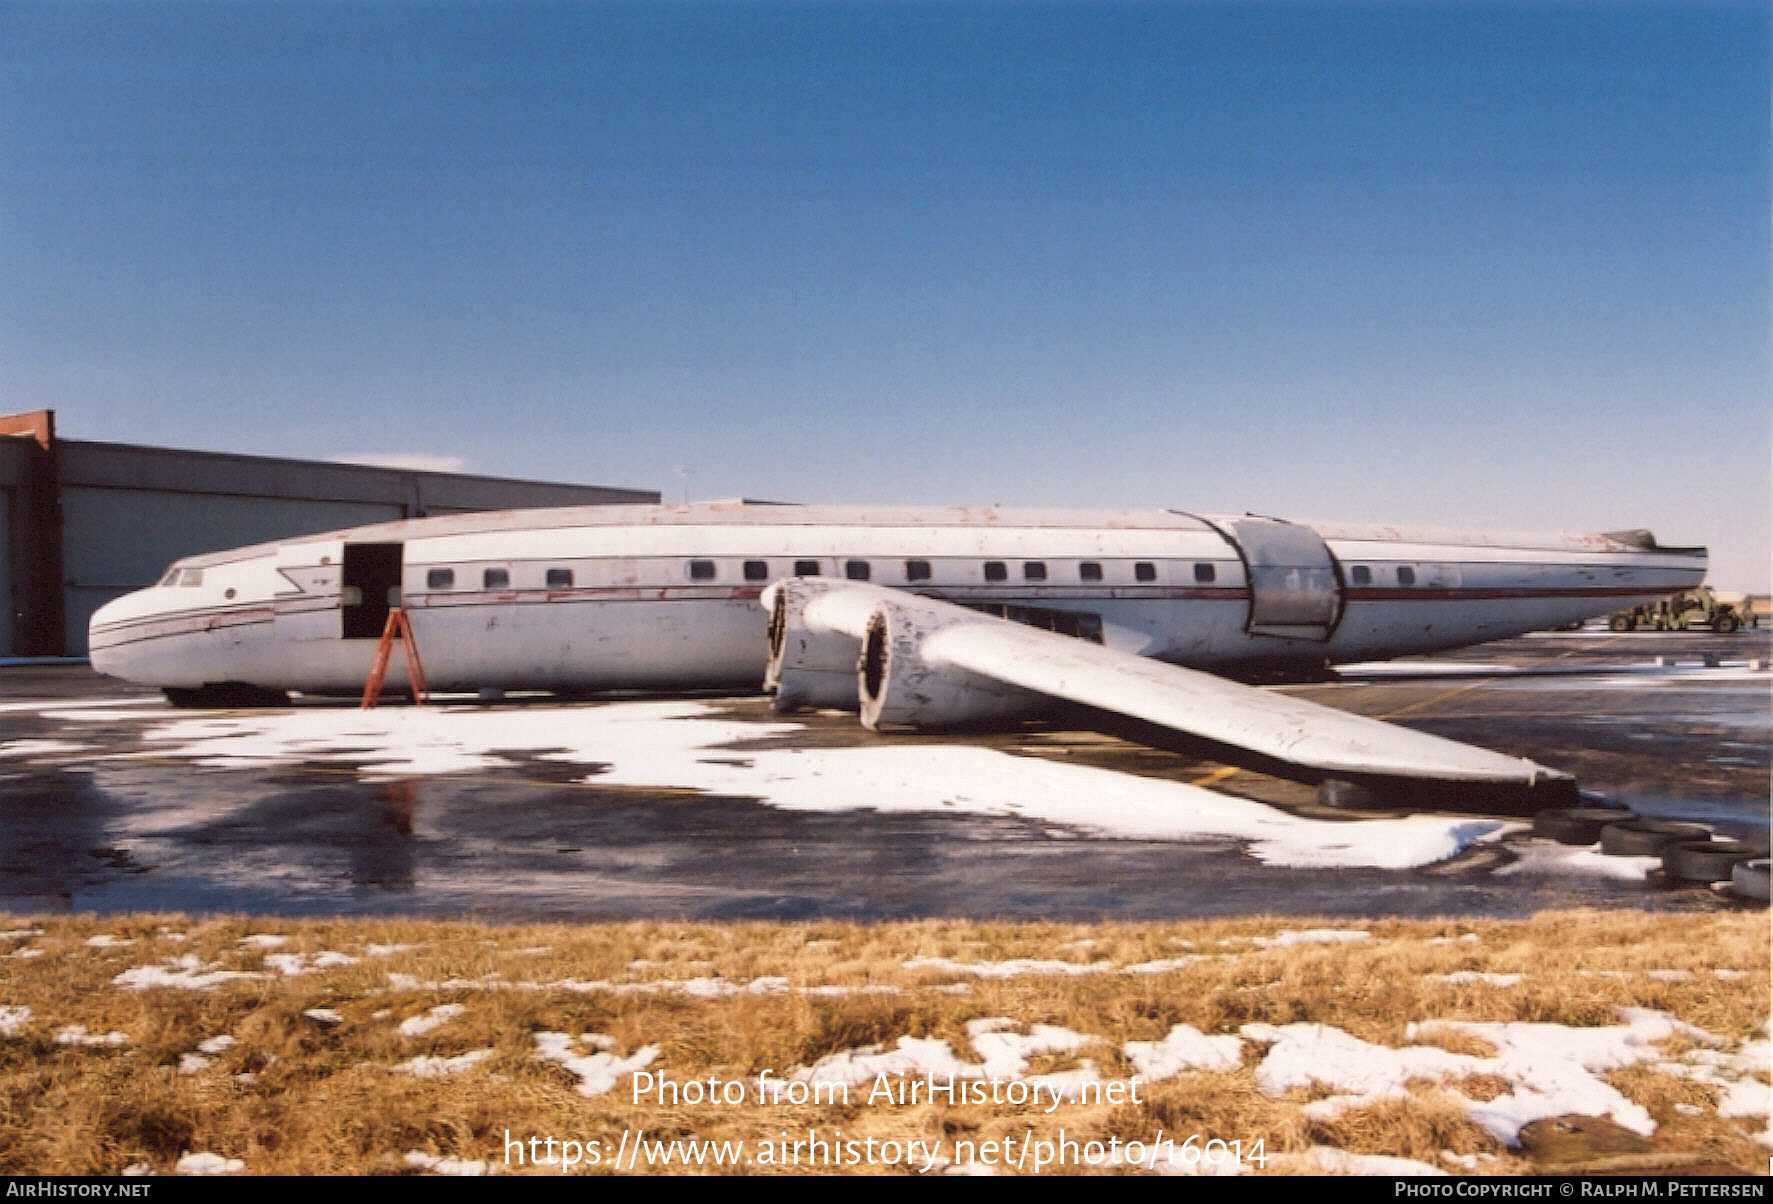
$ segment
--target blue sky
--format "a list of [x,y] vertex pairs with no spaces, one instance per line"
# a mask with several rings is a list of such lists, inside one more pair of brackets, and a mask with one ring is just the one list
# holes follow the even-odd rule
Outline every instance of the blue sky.
[[1512,528],[1654,527],[1666,540],[1710,542],[1720,584],[1765,587],[1769,577],[1769,17],[1765,4],[822,5],[0,4],[0,406],[57,408],[66,435],[314,457],[422,455],[461,459],[470,471],[645,486],[702,497],[1154,505]]

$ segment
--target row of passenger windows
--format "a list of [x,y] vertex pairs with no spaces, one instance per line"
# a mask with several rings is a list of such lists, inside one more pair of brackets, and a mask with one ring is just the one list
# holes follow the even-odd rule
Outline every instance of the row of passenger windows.
[[[202,569],[169,569],[157,584],[161,587],[194,587],[203,584]],[[568,567],[547,568],[544,581],[548,589],[571,589],[574,585],[574,571]],[[713,581],[719,573],[713,560],[690,560],[686,570],[691,581]],[[455,588],[455,569],[436,568],[428,570],[426,582],[428,589],[441,590]],[[509,570],[503,568],[487,568],[482,571],[481,588],[491,590],[510,588]],[[765,581],[772,577],[767,560],[748,560],[743,563],[743,578],[751,583]],[[933,576],[931,563],[925,560],[905,561],[905,578],[911,582],[929,581]],[[871,562],[863,560],[844,561],[844,577],[864,582],[872,578]],[[1021,568],[1023,581],[1038,582],[1049,580],[1047,564],[1039,561],[1024,561]],[[987,561],[982,568],[986,582],[1005,582],[1010,577],[1007,562]],[[1104,580],[1102,564],[1087,561],[1078,563],[1079,580],[1097,583]],[[1367,564],[1350,566],[1350,584],[1365,587],[1373,583],[1373,572]],[[1198,583],[1213,583],[1217,577],[1213,563],[1197,562],[1193,566],[1193,580]],[[1156,581],[1156,568],[1153,562],[1134,562],[1134,577],[1140,583]],[[796,560],[792,576],[821,576],[820,562],[814,560]],[[1397,584],[1410,587],[1416,583],[1416,573],[1410,565],[1396,567]]]
[[[694,582],[714,581],[718,576],[717,564],[711,560],[699,559],[687,562],[687,576]],[[569,589],[574,587],[574,571],[568,567],[547,568],[544,581],[548,589]],[[506,568],[482,569],[481,588],[489,590],[510,589],[510,574]],[[436,568],[428,570],[426,582],[428,589],[443,590],[455,588],[456,575],[454,569]],[[910,582],[930,581],[934,575],[930,560],[905,560],[905,579]],[[772,575],[769,562],[762,560],[743,561],[743,579],[749,582],[768,581]],[[872,577],[872,561],[848,560],[843,563],[844,575],[848,580],[867,581]],[[1030,582],[1049,581],[1048,564],[1040,561],[1021,562],[1021,579]],[[982,565],[985,582],[1006,582],[1009,578],[1009,565],[1002,561],[988,561]],[[1098,583],[1105,579],[1102,563],[1085,561],[1077,564],[1079,580]],[[1216,580],[1216,566],[1210,562],[1193,563],[1193,580],[1208,585]],[[819,560],[798,560],[793,562],[793,576],[805,577],[822,575]],[[1368,565],[1353,565],[1350,569],[1350,583],[1356,586],[1372,585],[1373,573]],[[1134,562],[1134,579],[1142,583],[1154,582],[1157,576],[1154,562]],[[1416,583],[1415,570],[1409,566],[1396,567],[1397,584],[1410,587]],[[201,584],[201,570],[185,570],[177,585]],[[175,569],[160,584],[174,584],[179,575]]]
[[[915,559],[904,561],[905,580],[912,583],[932,580],[934,575],[931,561]],[[844,575],[848,580],[867,581],[873,577],[873,562],[862,560],[848,560],[842,563]],[[1048,565],[1041,561],[1020,561],[1021,579],[1030,582],[1049,581]],[[713,580],[718,575],[715,562],[708,560],[691,560],[688,566],[690,580]],[[985,561],[983,565],[983,579],[988,582],[1004,582],[1010,578],[1010,564],[1002,561]],[[746,581],[764,581],[771,577],[768,562],[752,560],[743,563],[743,574]],[[1078,576],[1081,581],[1098,582],[1105,580],[1102,563],[1085,561],[1078,564]],[[1134,579],[1143,583],[1153,582],[1158,578],[1154,562],[1134,562]],[[802,577],[822,575],[819,561],[794,561],[793,575]],[[1192,566],[1196,582],[1212,582],[1217,578],[1214,564],[1202,562]]]
[[[687,562],[686,573],[690,581],[705,582],[718,579],[718,568],[713,560],[699,559]],[[456,587],[455,569],[434,568],[427,571],[426,584],[429,590],[444,590]],[[481,589],[492,590],[511,588],[509,572],[506,568],[485,568],[481,575]],[[931,561],[917,559],[904,561],[905,577],[908,582],[930,581],[934,576]],[[744,581],[761,583],[773,577],[769,562],[762,560],[745,560],[742,567]],[[873,562],[862,560],[843,561],[843,573],[848,580],[867,581],[873,577]],[[547,589],[565,589],[574,587],[573,569],[547,568],[545,578]],[[1029,582],[1049,581],[1048,565],[1040,561],[1023,561],[1020,566],[1021,578]],[[1011,574],[1008,562],[988,561],[983,563],[983,577],[986,582],[1006,582]],[[1087,561],[1078,563],[1078,578],[1086,583],[1104,581],[1103,564]],[[1158,579],[1154,562],[1134,562],[1134,581],[1147,584]],[[1216,565],[1199,561],[1193,565],[1193,581],[1210,584],[1216,580]],[[800,577],[821,576],[822,570],[818,560],[795,560],[792,575]]]
[[[1372,584],[1373,576],[1370,567],[1365,565],[1351,565],[1350,577],[1351,585],[1364,586]],[[1397,584],[1404,586],[1413,586],[1416,582],[1415,570],[1409,566],[1397,566],[1396,571]]]

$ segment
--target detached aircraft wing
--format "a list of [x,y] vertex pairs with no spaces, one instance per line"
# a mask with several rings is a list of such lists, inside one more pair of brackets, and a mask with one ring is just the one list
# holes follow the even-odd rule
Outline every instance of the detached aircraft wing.
[[[1015,701],[1021,693],[1078,703],[1248,751],[1328,776],[1374,776],[1515,787],[1574,786],[1569,775],[1533,762],[1122,651],[892,588],[808,578],[778,582],[765,592],[765,604],[773,607],[771,677],[780,682],[793,677],[795,646],[823,651],[825,681],[837,668],[832,639],[856,650],[858,704],[868,725],[941,726],[941,716],[976,718],[1027,711]],[[937,722],[919,722],[925,712]]]

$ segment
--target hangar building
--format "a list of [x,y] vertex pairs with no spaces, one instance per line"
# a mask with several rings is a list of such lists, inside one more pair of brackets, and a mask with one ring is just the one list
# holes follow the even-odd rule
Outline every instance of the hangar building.
[[56,439],[53,410],[1,416],[0,449],[0,598],[8,603],[0,621],[0,656],[85,655],[88,620],[93,611],[116,596],[154,583],[169,562],[183,556],[332,529],[404,518],[509,508],[659,502],[658,492],[85,441]]

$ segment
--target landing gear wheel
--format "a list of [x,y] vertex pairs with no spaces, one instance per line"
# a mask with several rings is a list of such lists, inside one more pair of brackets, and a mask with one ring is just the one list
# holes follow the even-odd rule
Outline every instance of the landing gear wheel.
[[1733,614],[1727,614],[1718,617],[1714,623],[1714,630],[1721,634],[1734,634],[1740,626],[1739,620]]
[[1769,901],[1769,870],[1773,863],[1764,858],[1739,863],[1732,869],[1732,888],[1739,896],[1764,902]]
[[1711,831],[1701,824],[1631,819],[1610,824],[1601,833],[1601,850],[1604,854],[1618,856],[1659,856],[1674,843],[1707,841]]
[[1737,841],[1709,841],[1705,842],[1685,842],[1668,847],[1663,854],[1663,866],[1669,875],[1686,881],[1707,883],[1732,880],[1734,868],[1740,863],[1765,857],[1765,851],[1757,846]]
[[1532,820],[1535,834],[1566,844],[1577,845],[1591,845],[1600,840],[1604,829],[1621,821],[1621,813],[1616,810],[1597,808],[1557,808],[1538,812]]
[[1608,624],[1610,630],[1616,633],[1622,633],[1631,631],[1635,625],[1631,617],[1623,615],[1614,615],[1609,619]]

